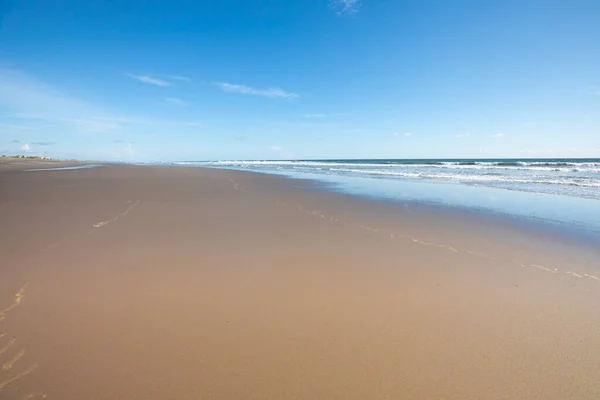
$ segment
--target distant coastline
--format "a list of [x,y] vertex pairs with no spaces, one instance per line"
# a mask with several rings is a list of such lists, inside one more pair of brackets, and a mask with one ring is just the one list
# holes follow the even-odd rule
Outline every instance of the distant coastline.
[[9,159],[7,160],[13,159],[17,159],[22,160],[20,159],[33,160],[56,161],[59,161],[49,157],[35,156],[17,155],[11,156],[5,155],[1,155],[0,158],[3,159]]
[[2,155],[0,158],[0,171],[4,170],[21,171],[34,168],[46,169],[60,167],[70,167],[76,165],[85,165],[89,163],[87,161],[67,160],[59,160],[48,157],[19,155],[11,156]]

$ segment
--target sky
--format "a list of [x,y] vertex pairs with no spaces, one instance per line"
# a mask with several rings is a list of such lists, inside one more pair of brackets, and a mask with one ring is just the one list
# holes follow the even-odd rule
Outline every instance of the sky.
[[256,159],[568,157],[600,157],[600,0],[232,0],[162,1],[0,0],[0,153],[115,161],[156,161]]

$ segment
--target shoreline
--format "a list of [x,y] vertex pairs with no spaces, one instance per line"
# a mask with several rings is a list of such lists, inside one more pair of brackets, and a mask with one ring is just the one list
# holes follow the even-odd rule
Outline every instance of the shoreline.
[[408,189],[411,182],[426,185],[430,183],[457,185],[467,187],[498,189],[527,193],[553,194],[564,195],[568,197],[600,200],[597,192],[600,163],[600,158],[594,159],[590,158],[584,159],[564,158],[560,159],[516,159],[510,162],[500,159],[446,159],[416,160],[394,159],[364,160],[318,160],[306,161],[298,160],[276,161],[226,161],[204,162],[176,162],[175,165],[199,166],[257,171],[291,176],[309,174],[325,180],[345,181],[360,178],[379,179],[390,182],[404,182]]
[[[282,184],[287,185],[286,181],[300,181],[304,183],[303,188],[332,195],[333,208],[336,202],[348,199],[357,206],[354,211],[366,212],[366,218],[373,218],[379,222],[384,218],[390,219],[390,229],[409,222],[425,235],[432,234],[426,230],[420,230],[420,223],[430,228],[437,225],[437,229],[446,233],[432,235],[432,239],[440,242],[438,247],[444,248],[453,247],[469,248],[469,243],[463,243],[456,246],[446,243],[453,241],[452,235],[445,234],[453,231],[460,226],[459,230],[472,231],[471,239],[475,240],[479,237],[485,236],[488,241],[504,241],[513,245],[520,241],[529,244],[533,253],[544,254],[551,253],[555,264],[564,259],[581,260],[582,264],[595,267],[600,259],[600,249],[597,235],[591,238],[585,234],[574,236],[568,227],[561,227],[545,221],[535,221],[521,216],[464,206],[460,207],[444,204],[433,204],[418,200],[399,200],[367,195],[360,192],[345,191],[342,187],[317,180],[267,174],[266,175],[282,180]],[[242,172],[263,174],[255,171],[235,171]],[[410,214],[410,221],[405,220],[406,214]],[[596,272],[600,273],[600,266]],[[546,247],[552,247],[551,251]]]
[[[486,223],[529,236],[536,237],[556,243],[565,243],[571,246],[581,247],[588,251],[596,251],[600,260],[600,231],[581,231],[580,227],[575,228],[564,221],[553,221],[515,214],[509,212],[474,206],[432,202],[417,198],[395,198],[391,195],[385,195],[368,193],[363,189],[354,190],[346,188],[343,182],[327,181],[318,176],[313,174],[302,176],[302,174],[290,175],[262,171],[244,170],[228,168],[185,166],[171,166],[178,168],[205,168],[224,171],[233,171],[243,173],[256,174],[292,182],[301,182],[303,187],[343,196],[348,196],[363,200],[366,206],[375,205],[387,206],[392,210],[409,206],[417,209],[424,216],[430,212],[445,217],[452,217],[454,223],[459,223],[463,220],[480,223]],[[525,192],[518,192],[530,196],[556,196],[568,198],[566,195],[537,194]],[[409,182],[415,185],[449,185],[441,183],[419,183]],[[483,188],[485,190],[505,192],[512,190]],[[373,180],[372,183],[381,183],[382,187],[389,182]],[[353,178],[353,180],[370,180],[374,178]],[[477,189],[477,187],[467,187]]]
[[279,398],[283,399],[444,398],[452,399],[501,398],[591,399],[600,395],[599,379],[600,349],[595,345],[600,334],[600,276],[595,255],[565,250],[519,231],[516,227],[410,205],[404,207],[319,189],[311,182],[239,171],[177,167],[108,165],[98,168],[20,174],[0,169],[2,231],[8,239],[0,243],[7,267],[0,271],[0,310],[15,304],[0,324],[0,349],[13,337],[16,344],[0,357],[2,363],[17,357],[8,375],[20,376],[0,393],[10,399],[42,394],[60,399],[169,398]]

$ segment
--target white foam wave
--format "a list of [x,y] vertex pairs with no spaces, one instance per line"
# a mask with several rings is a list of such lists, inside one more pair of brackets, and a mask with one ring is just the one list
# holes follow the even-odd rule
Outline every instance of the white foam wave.
[[391,162],[376,163],[359,161],[355,162],[335,161],[277,161],[273,160],[245,161],[228,161],[200,162],[177,162],[176,165],[197,165],[216,166],[239,167],[268,167],[268,166],[285,168],[286,167],[305,167],[309,168],[322,167],[348,167],[371,168],[384,168],[393,170],[400,169],[448,169],[471,170],[511,170],[546,171],[579,172],[600,173],[600,163],[596,162],[584,162],[580,163],[566,162],[460,162],[427,162],[423,163],[413,162]]
[[227,168],[258,170],[267,172],[272,171],[296,173],[308,173],[334,175],[353,175],[353,176],[416,180],[443,183],[455,183],[479,186],[486,186],[514,190],[565,195],[600,199],[600,162],[590,161],[575,162],[566,160],[560,161],[435,161],[358,160],[304,161],[277,161],[273,160],[251,161],[234,160],[233,161],[199,162],[181,162],[175,164]]
[[505,182],[527,184],[571,185],[583,187],[600,188],[600,180],[582,181],[578,178],[561,178],[549,179],[545,177],[531,178],[524,178],[496,175],[457,174],[445,173],[440,173],[432,174],[416,172],[408,172],[383,170],[347,169],[343,168],[337,169],[332,168],[331,171],[336,171],[372,175],[382,175],[398,177],[425,179],[441,179],[451,181],[470,182]]

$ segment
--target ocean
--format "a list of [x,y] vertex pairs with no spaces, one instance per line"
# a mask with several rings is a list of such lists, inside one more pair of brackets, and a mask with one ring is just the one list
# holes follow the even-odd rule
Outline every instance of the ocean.
[[320,160],[270,161],[225,161],[203,162],[190,161],[174,163],[178,165],[193,165],[213,167],[243,169],[261,172],[290,173],[307,173],[319,175],[330,175],[364,177],[368,178],[417,182],[443,183],[496,188],[508,190],[570,196],[583,198],[600,199],[600,159],[432,159],[422,160],[414,159],[404,160],[400,159]]

